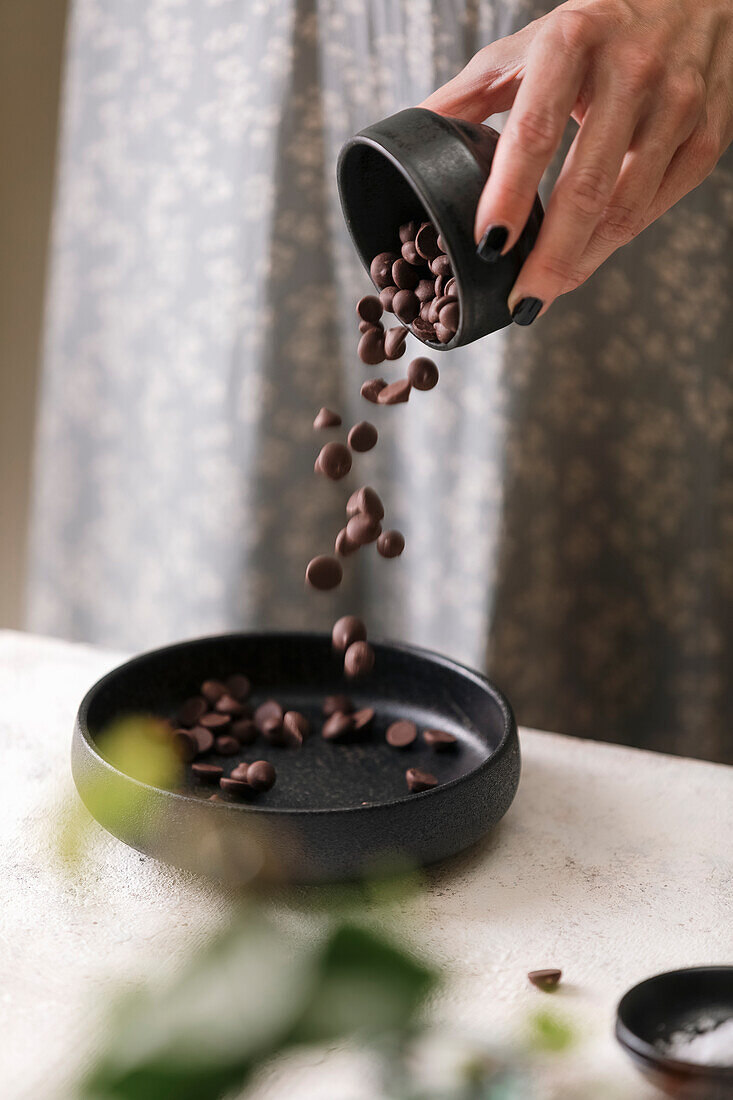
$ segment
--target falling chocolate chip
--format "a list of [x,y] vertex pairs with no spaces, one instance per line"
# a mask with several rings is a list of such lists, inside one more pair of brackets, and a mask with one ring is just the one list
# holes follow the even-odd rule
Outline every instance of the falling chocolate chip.
[[217,702],[214,709],[218,713],[227,714],[231,717],[240,717],[243,713],[245,709],[244,704],[233,698],[229,693],[225,693]]
[[367,637],[367,629],[362,619],[353,615],[347,615],[338,619],[332,629],[332,644],[335,651],[343,652],[353,643],[357,641],[365,641]]
[[353,713],[354,727],[354,732],[362,732],[369,728],[375,716],[375,712],[373,708],[368,707],[359,709]]
[[375,426],[367,421],[361,421],[353,426],[348,433],[347,441],[350,448],[354,451],[361,453],[367,452],[375,446],[378,440],[378,432]]
[[339,712],[346,714],[350,714],[353,710],[353,704],[350,698],[342,694],[338,694],[325,697],[322,707],[322,712],[325,717],[329,717],[333,714]]
[[346,508],[346,512],[349,517],[361,513],[371,516],[378,521],[384,517],[384,507],[381,500],[375,490],[369,486],[362,486],[350,495]]
[[384,558],[394,558],[400,556],[404,549],[405,545],[405,539],[401,532],[394,530],[389,530],[381,533],[377,540],[377,550]]
[[407,720],[399,720],[390,724],[386,731],[385,738],[388,744],[392,747],[402,749],[406,748],[412,745],[416,739],[417,735],[417,727],[414,722]]
[[284,715],[282,707],[276,700],[271,699],[264,702],[258,706],[254,713],[254,721],[258,729],[264,734],[271,734],[282,727]]
[[354,730],[354,720],[353,715],[338,711],[329,716],[322,729],[322,737],[327,740],[338,741],[347,738]]
[[226,687],[230,695],[240,702],[246,702],[251,692],[251,684],[249,678],[242,674],[233,674],[226,679]]
[[214,705],[222,695],[226,694],[227,688],[225,684],[216,680],[208,680],[201,684],[200,690],[202,695],[210,705]]
[[310,730],[310,726],[308,720],[302,713],[290,710],[284,714],[282,725],[282,731],[284,743],[289,746],[294,747],[301,747]]
[[310,561],[306,569],[306,582],[318,590],[324,591],[332,589],[339,585],[343,577],[343,571],[340,562],[335,558],[329,555],[319,555]]
[[454,750],[457,746],[457,738],[453,735],[444,730],[433,728],[426,728],[423,732],[423,739],[427,745],[437,752],[442,752]]
[[368,365],[376,365],[381,363],[385,360],[384,334],[382,330],[375,327],[370,329],[361,335],[357,349],[357,353],[362,362]]
[[229,732],[243,745],[250,744],[256,740],[259,732],[257,725],[252,719],[241,719],[232,723],[231,727]]
[[527,975],[529,981],[538,988],[546,992],[554,991],[557,987],[562,977],[562,973],[561,969],[549,968],[529,972]]
[[267,761],[261,760],[249,764],[247,775],[247,783],[255,792],[266,791],[272,788],[276,780],[276,771],[272,764]]
[[349,539],[346,527],[344,527],[338,533],[335,540],[334,548],[336,553],[344,557],[349,556],[354,553],[359,549],[358,545],[354,543]]
[[426,391],[430,390],[436,386],[439,379],[439,372],[436,364],[430,359],[426,357],[417,357],[410,362],[407,369],[407,377],[412,386],[416,389],[422,391]]
[[317,460],[320,471],[332,480],[340,480],[348,474],[352,465],[352,457],[348,447],[341,443],[333,441],[324,445],[320,452]]
[[388,385],[378,394],[377,403],[384,405],[392,405],[400,403],[404,403],[408,401],[411,388],[410,382],[406,379],[402,379]]
[[323,430],[337,427],[341,425],[342,420],[339,414],[323,406],[314,419],[313,426],[315,430]]
[[362,320],[375,325],[380,319],[383,312],[383,307],[379,298],[374,295],[366,295],[359,300],[356,307],[357,316]]
[[361,387],[360,393],[363,398],[373,403],[377,403],[378,399],[378,394],[385,388],[387,384],[385,380],[381,378],[374,378],[364,382]]
[[394,361],[400,358],[404,353],[406,349],[406,345],[407,329],[401,325],[390,328],[386,333],[384,339],[385,358],[389,361]]
[[379,300],[386,312],[392,312],[393,299],[398,289],[396,286],[391,285],[383,288],[379,294]]
[[383,252],[374,257],[370,266],[370,274],[373,281],[379,289],[389,286],[393,283],[392,272],[392,268],[394,263],[398,257],[396,253],[390,252]]
[[405,776],[408,788],[410,791],[415,793],[435,788],[438,784],[436,777],[430,773],[420,768],[410,768],[406,770]]
[[382,530],[380,521],[366,513],[357,513],[348,520],[346,527],[346,534],[349,541],[359,547],[366,545],[377,540]]
[[344,671],[346,676],[352,679],[367,675],[372,671],[375,661],[375,652],[369,643],[365,641],[357,641],[347,648],[344,658]]

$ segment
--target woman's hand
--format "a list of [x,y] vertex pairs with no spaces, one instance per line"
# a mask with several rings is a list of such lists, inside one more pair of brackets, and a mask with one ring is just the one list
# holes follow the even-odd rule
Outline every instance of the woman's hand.
[[479,123],[493,113],[511,110],[497,146],[491,173],[477,207],[475,231],[480,256],[491,263],[515,244],[530,213],[539,182],[559,144],[570,116],[580,125],[553,189],[538,240],[520,272],[509,298],[513,319],[527,325],[559,295],[577,287],[618,247],[627,242],[708,176],[733,137],[733,0],[571,0],[517,33],[483,48],[456,77],[426,100],[423,107]]

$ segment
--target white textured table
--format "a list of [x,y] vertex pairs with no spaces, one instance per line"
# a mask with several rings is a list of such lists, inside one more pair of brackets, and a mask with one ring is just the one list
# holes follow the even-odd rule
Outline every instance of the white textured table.
[[[523,773],[518,796],[506,819],[485,843],[447,866],[427,872],[427,888],[412,900],[394,903],[389,920],[404,920],[409,936],[451,973],[449,985],[432,1008],[438,1020],[496,1039],[511,1035],[539,1000],[578,1023],[584,1039],[572,1053],[548,1059],[537,1094],[538,1098],[650,1097],[616,1047],[612,1032],[615,1002],[626,987],[653,972],[682,965],[733,961],[733,769],[542,733],[522,731]],[[225,890],[140,856],[95,826],[81,878],[64,876],[55,859],[54,837],[59,807],[70,788],[69,746],[75,708],[90,683],[121,659],[118,653],[0,631],[0,853],[2,892],[0,908],[0,1055],[4,1098],[61,1096],[57,1070],[78,1060],[100,1017],[101,1002],[182,955],[225,920],[231,895]],[[277,1074],[257,1092],[265,1097],[363,1098],[370,1095],[344,1055],[329,1069],[305,1057],[295,1085]],[[299,888],[267,903],[279,921],[317,922],[318,892]],[[526,970],[549,965],[562,966],[565,976],[562,992],[548,999],[527,984]],[[612,1083],[610,1090],[593,1083],[599,1079]]]

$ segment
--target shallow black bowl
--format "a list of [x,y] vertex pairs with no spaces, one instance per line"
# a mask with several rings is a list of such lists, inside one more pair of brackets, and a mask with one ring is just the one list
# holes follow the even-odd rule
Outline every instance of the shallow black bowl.
[[703,966],[661,973],[634,986],[622,997],[617,1010],[616,1037],[645,1076],[661,1090],[679,1100],[730,1100],[733,1096],[733,1067],[718,1067],[677,1060],[659,1051],[654,1044],[660,1040],[667,1041],[674,1032],[690,1028],[703,1016],[720,1023],[733,1016],[733,966]]
[[492,265],[478,258],[474,236],[474,221],[478,201],[489,174],[499,134],[493,128],[439,115],[424,108],[409,108],[367,127],[346,142],[339,155],[337,175],[342,211],[354,244],[367,272],[374,256],[383,251],[394,251],[401,223],[429,218],[442,235],[457,284],[461,324],[449,343],[422,341],[435,350],[446,350],[469,343],[512,322],[507,299],[521,267],[537,238],[544,213],[538,196],[517,245]]
[[[300,882],[349,879],[399,866],[422,865],[450,856],[476,841],[504,816],[514,797],[521,771],[517,728],[509,704],[485,677],[439,655],[402,645],[375,642],[376,662],[372,675],[347,685],[327,634],[231,634],[188,641],[138,656],[105,676],[86,694],[78,713],[72,745],[72,771],[80,795],[98,821],[126,843],[154,857],[222,880],[241,881],[260,873]],[[239,670],[251,677],[254,703],[272,696],[312,718],[315,728],[302,749],[273,747],[260,740],[237,757],[211,758],[229,770],[239,760],[270,759],[277,769],[278,783],[255,803],[208,801],[212,788],[203,787],[189,774],[184,786],[175,791],[147,786],[112,765],[99,750],[98,735],[124,715],[147,713],[167,717],[208,678],[223,678]],[[374,706],[377,717],[366,741],[345,746],[324,741],[320,736],[320,709],[324,695],[346,691],[358,706]],[[438,754],[421,743],[403,751],[391,749],[384,740],[385,727],[397,718],[412,718],[420,727],[436,726],[454,733],[460,742],[456,752]],[[423,766],[437,775],[440,785],[431,791],[408,795],[404,773],[410,766]]]

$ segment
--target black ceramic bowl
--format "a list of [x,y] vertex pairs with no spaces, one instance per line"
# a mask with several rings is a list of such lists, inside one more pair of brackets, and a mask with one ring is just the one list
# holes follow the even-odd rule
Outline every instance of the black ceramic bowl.
[[620,1001],[617,1012],[616,1035],[620,1043],[646,1077],[666,1094],[682,1100],[730,1100],[733,1096],[733,1067],[718,1067],[677,1060],[661,1052],[655,1045],[659,1040],[667,1042],[673,1033],[691,1028],[702,1017],[721,1022],[733,1016],[733,966],[705,966],[677,970],[656,975],[631,988]]
[[489,174],[498,134],[493,128],[439,115],[424,108],[409,108],[363,129],[343,146],[339,156],[337,171],[340,198],[344,217],[357,251],[368,272],[373,257],[383,251],[393,251],[399,244],[398,227],[409,220],[430,218],[443,237],[456,281],[460,306],[460,327],[449,343],[423,341],[436,350],[446,350],[469,343],[512,322],[506,300],[521,267],[536,240],[544,213],[538,196],[519,241],[509,253],[491,265],[478,257],[473,232],[477,203]]
[[[485,677],[439,655],[402,645],[375,642],[376,664],[371,676],[347,685],[327,634],[232,634],[188,641],[138,656],[105,676],[86,694],[78,713],[72,745],[72,771],[80,795],[98,821],[126,843],[154,857],[223,880],[242,881],[259,874],[301,882],[349,879],[398,867],[421,865],[445,858],[471,845],[502,818],[511,804],[519,781],[520,759],[516,725],[509,704]],[[270,759],[278,771],[277,785],[253,803],[208,801],[212,788],[202,787],[191,777],[176,791],[147,786],[112,765],[99,749],[98,735],[126,714],[151,714],[167,717],[208,678],[224,678],[239,670],[252,679],[254,703],[273,697],[312,718],[315,728],[301,750],[271,746],[260,740],[237,757],[211,758],[229,770],[238,759]],[[322,740],[320,709],[324,695],[346,691],[358,706],[372,705],[378,714],[367,741],[343,746]],[[455,734],[459,742],[456,752],[436,753],[421,742],[406,750],[391,749],[384,740],[385,727],[397,718],[412,718],[420,727],[437,726]],[[405,782],[405,768],[422,765],[437,776],[441,785],[425,793],[408,794]]]

